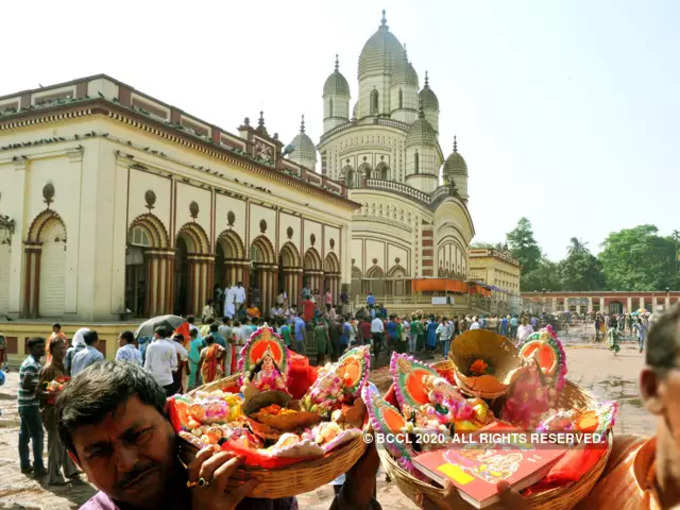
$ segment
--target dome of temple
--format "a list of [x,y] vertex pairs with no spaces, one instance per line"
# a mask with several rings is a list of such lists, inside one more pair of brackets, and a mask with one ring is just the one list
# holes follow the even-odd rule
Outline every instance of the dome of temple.
[[384,10],[380,28],[368,39],[361,52],[359,60],[359,79],[368,74],[376,73],[392,72],[393,67],[396,69],[403,59],[404,50],[401,44],[395,36],[390,32],[385,20],[385,12]]

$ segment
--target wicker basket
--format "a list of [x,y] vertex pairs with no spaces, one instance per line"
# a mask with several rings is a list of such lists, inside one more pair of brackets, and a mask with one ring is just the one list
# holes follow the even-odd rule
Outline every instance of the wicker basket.
[[[293,496],[313,490],[332,481],[342,474],[350,470],[363,454],[366,447],[361,435],[351,441],[337,448],[320,458],[301,462],[277,469],[265,469],[253,467],[240,467],[233,478],[242,480],[253,476],[258,477],[260,481],[249,497],[256,498],[266,498],[273,499]],[[185,464],[189,464],[197,452],[197,447],[180,438],[179,443],[179,454]]]
[[186,394],[194,396],[197,392],[202,391],[209,392],[231,387],[235,385],[238,385],[241,374],[239,373],[216,380],[210,383],[204,384],[195,388]]
[[[608,442],[607,451],[590,471],[578,481],[568,486],[559,487],[525,498],[527,502],[533,510],[570,510],[590,492],[603,472],[612,448],[613,434],[610,430],[607,437]],[[444,490],[427,482],[419,480],[400,467],[386,450],[379,448],[378,452],[385,470],[403,493],[416,503],[419,494],[424,494],[434,502],[446,506],[443,499]],[[587,409],[596,405],[596,400],[587,392],[568,380],[560,395],[558,407],[562,409]],[[495,505],[487,508],[500,508]]]
[[[360,436],[331,451],[322,457],[317,459],[301,462],[277,469],[267,469],[252,467],[242,467],[238,469],[234,479],[241,479],[254,476],[259,478],[260,482],[249,496],[255,498],[266,498],[273,499],[293,496],[313,490],[332,481],[342,474],[350,470],[364,453],[366,444]],[[194,394],[198,391],[213,391],[237,384],[240,373],[196,388],[188,394]],[[198,449],[192,444],[180,437],[178,442],[179,448],[179,455],[186,464],[191,463]]]

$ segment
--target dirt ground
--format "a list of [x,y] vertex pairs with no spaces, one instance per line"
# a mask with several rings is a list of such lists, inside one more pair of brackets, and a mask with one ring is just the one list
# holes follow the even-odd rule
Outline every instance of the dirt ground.
[[[643,357],[633,343],[625,343],[620,353],[616,357],[603,346],[582,342],[581,338],[575,335],[565,343],[570,380],[581,385],[603,400],[617,400],[620,405],[620,413],[615,426],[615,433],[633,433],[649,435],[654,433],[654,419],[644,411],[637,387],[637,375],[643,363]],[[0,388],[0,475],[0,508],[23,509],[23,508],[56,510],[76,508],[91,496],[95,490],[87,484],[54,488],[45,486],[21,474],[19,468],[17,445],[19,424],[16,404],[17,374],[14,370],[8,374],[7,383]],[[386,510],[413,510],[418,508],[406,498],[393,483],[387,482],[382,469],[378,476],[378,500]],[[328,485],[309,493],[298,496],[299,505],[306,510],[328,510],[333,496],[333,488]],[[389,383],[387,368],[385,367],[374,372],[372,379],[382,388]]]

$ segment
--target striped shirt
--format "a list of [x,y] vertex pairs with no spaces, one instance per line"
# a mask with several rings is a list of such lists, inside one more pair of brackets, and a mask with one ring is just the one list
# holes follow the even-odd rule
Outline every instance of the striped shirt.
[[[37,385],[40,371],[42,366],[31,354],[25,358],[20,367],[19,374],[18,407],[24,407],[39,406],[39,402],[36,393]],[[33,388],[33,390],[24,389],[24,385],[27,385]]]

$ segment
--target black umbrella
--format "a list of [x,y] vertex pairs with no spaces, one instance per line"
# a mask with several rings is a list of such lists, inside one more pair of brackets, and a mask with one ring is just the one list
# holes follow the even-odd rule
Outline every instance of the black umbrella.
[[155,328],[160,325],[165,325],[174,330],[186,322],[186,319],[176,315],[164,315],[158,316],[149,319],[140,325],[136,331],[135,335],[136,339],[144,336],[152,337],[154,333]]

